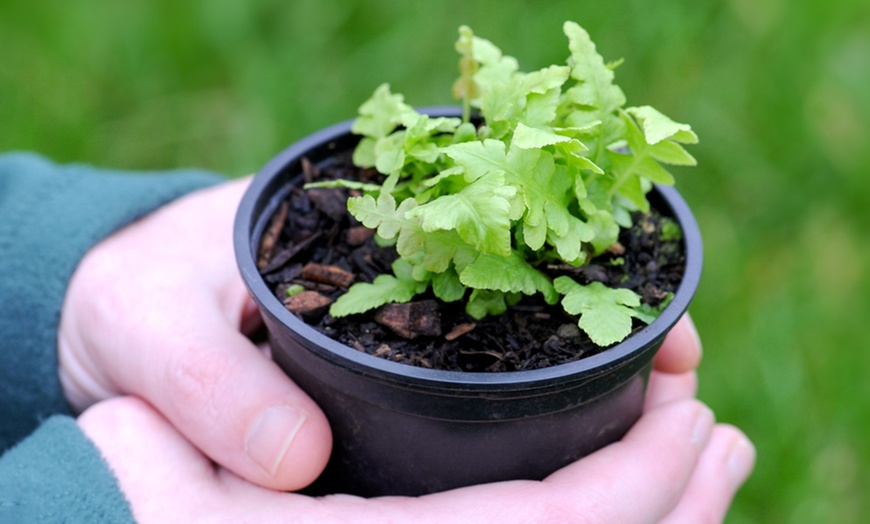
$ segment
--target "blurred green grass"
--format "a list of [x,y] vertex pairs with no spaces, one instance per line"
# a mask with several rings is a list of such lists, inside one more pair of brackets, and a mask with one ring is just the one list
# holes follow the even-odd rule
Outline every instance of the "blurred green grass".
[[678,172],[678,186],[696,210],[706,243],[705,275],[692,311],[706,346],[699,394],[723,420],[741,426],[758,445],[757,471],[738,496],[728,519],[729,523],[862,522],[870,515],[870,443],[870,337],[867,333],[870,202],[870,4],[862,0],[820,1],[755,0],[643,2],[638,0],[588,1],[340,1],[336,0],[258,1],[189,0],[41,2],[0,1],[0,151],[34,150],[57,160],[139,170],[198,165],[235,176],[253,172],[287,144],[325,125],[354,116],[356,107],[384,80],[415,105],[447,104],[456,66],[452,48],[458,26],[464,22],[517,58],[526,71],[564,60],[567,51],[560,23],[571,18],[589,30],[606,59],[626,58],[616,77],[633,105],[652,104],[677,120],[691,123],[702,139],[693,150],[701,167]]

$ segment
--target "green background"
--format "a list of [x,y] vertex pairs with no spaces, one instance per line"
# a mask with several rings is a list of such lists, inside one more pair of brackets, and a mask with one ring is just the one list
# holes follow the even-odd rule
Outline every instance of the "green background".
[[632,105],[652,104],[676,120],[691,123],[702,141],[691,149],[701,167],[677,171],[679,187],[696,211],[706,243],[705,275],[692,310],[706,347],[699,394],[723,420],[741,426],[758,445],[757,470],[735,501],[729,523],[860,522],[869,516],[870,338],[863,327],[868,316],[870,177],[870,2],[841,0],[613,1],[280,1],[156,0],[52,2],[0,0],[0,151],[34,150],[60,161],[145,170],[197,165],[236,176],[255,171],[288,143],[328,124],[354,116],[357,105],[385,80],[415,105],[449,104],[456,63],[453,48],[457,27],[464,22],[517,58],[525,71],[564,61],[568,50],[560,25],[571,18],[589,30],[606,60],[625,59],[616,76]]

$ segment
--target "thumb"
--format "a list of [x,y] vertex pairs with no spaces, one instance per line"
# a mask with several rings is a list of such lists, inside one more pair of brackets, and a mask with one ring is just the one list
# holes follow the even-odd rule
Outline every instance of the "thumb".
[[212,323],[208,329],[189,330],[182,338],[177,337],[150,352],[155,358],[145,360],[145,369],[138,371],[137,394],[147,399],[190,441],[213,460],[242,477],[259,485],[278,490],[297,490],[310,484],[323,470],[330,454],[332,438],[327,419],[317,405],[250,341],[236,330],[222,323]]

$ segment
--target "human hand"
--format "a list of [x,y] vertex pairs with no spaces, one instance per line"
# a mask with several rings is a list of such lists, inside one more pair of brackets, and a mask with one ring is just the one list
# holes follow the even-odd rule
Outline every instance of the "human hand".
[[[161,492],[172,498],[166,489],[171,483],[149,484],[162,461],[167,469],[178,469],[180,478],[189,478],[189,473],[213,468],[209,458],[219,464],[220,477],[250,493],[261,491],[244,480],[278,490],[292,490],[304,486],[319,474],[331,448],[331,435],[323,414],[283,373],[242,335],[255,327],[258,316],[244,288],[233,260],[230,234],[232,217],[247,182],[242,181],[191,194],[126,227],[94,248],[81,263],[70,285],[62,315],[59,349],[62,381],[71,403],[80,410],[96,402],[119,395],[136,395],[157,408],[129,399],[101,403],[82,418],[83,426],[106,453],[120,477],[142,481],[125,491],[133,500],[140,487],[143,494]],[[700,348],[685,320],[671,332],[655,362],[647,403],[648,409],[694,395],[694,369],[700,357]],[[105,417],[123,417],[125,413],[146,424],[153,423],[154,434],[121,424],[101,438],[100,429],[107,430]],[[127,443],[155,451],[153,457],[127,452],[113,455],[111,450]],[[182,442],[188,447],[179,450],[180,463],[161,453],[161,441],[171,447]],[[176,492],[176,497],[200,489],[218,489],[218,485],[198,486],[194,483]],[[303,425],[298,416],[282,431],[281,415],[302,415]],[[728,490],[718,493],[719,507],[727,507]],[[128,439],[118,438],[117,431],[134,432]],[[722,486],[722,481],[709,483],[706,492]],[[705,489],[696,489],[702,502]],[[191,503],[183,497],[178,504]],[[262,436],[255,429],[266,429]]]
[[[755,447],[740,430],[727,424],[717,424],[714,429],[712,438],[700,457],[693,473],[675,508],[659,522],[673,524],[708,522],[720,522],[724,519],[734,494],[750,475],[755,463]],[[694,397],[697,389],[697,377],[696,370],[700,363],[702,354],[701,342],[690,316],[686,313],[669,334],[655,357],[646,398],[645,412],[649,412],[671,403]]]
[[242,478],[273,489],[294,490],[309,484],[322,471],[331,450],[331,433],[323,413],[296,385],[244,335],[258,328],[259,315],[245,288],[236,266],[232,244],[233,216],[249,180],[243,180],[192,193],[163,207],[111,235],[88,252],[73,275],[63,304],[58,345],[61,381],[68,400],[78,412],[99,401],[121,395],[136,395],[151,404],[174,428],[204,454]]
[[553,474],[543,481],[512,481],[464,488],[417,498],[395,497],[364,499],[343,494],[316,499],[260,488],[208,460],[169,423],[148,405],[130,397],[99,403],[80,416],[78,423],[99,448],[117,476],[139,522],[186,522],[211,518],[222,521],[286,522],[491,522],[688,523],[722,521],[733,496],[752,468],[755,453],[743,434],[731,426],[715,425],[711,411],[693,398],[695,386],[694,369],[701,351],[686,319],[674,329],[656,359],[645,414],[623,439]]

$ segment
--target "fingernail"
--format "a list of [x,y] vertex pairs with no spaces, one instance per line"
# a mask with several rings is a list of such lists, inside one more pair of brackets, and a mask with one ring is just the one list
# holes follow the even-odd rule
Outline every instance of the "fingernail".
[[707,442],[712,431],[713,426],[715,422],[715,418],[713,413],[708,406],[703,406],[698,411],[692,433],[692,444],[702,446]]
[[258,417],[249,429],[245,443],[245,450],[248,456],[270,475],[274,477],[281,462],[301,427],[307,419],[307,415],[302,411],[289,405],[276,405],[268,408]]
[[729,471],[736,485],[741,485],[747,480],[754,466],[756,457],[756,452],[755,448],[749,440],[741,437],[735,441],[728,455],[727,463]]

